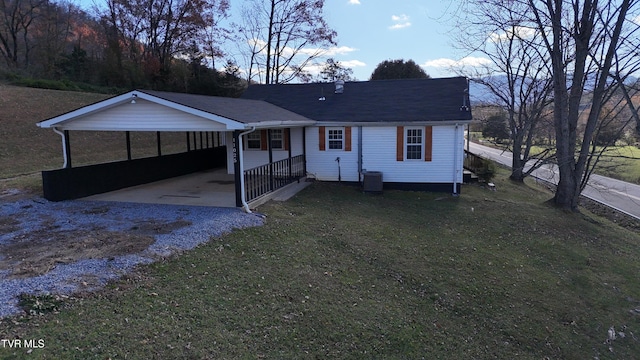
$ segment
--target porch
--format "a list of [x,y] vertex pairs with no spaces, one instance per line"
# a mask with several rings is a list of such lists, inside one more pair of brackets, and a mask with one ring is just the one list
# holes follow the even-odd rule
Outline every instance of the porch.
[[[234,175],[227,173],[226,168],[221,167],[158,181],[85,197],[79,200],[162,204],[196,206],[236,207],[236,187]],[[304,166],[304,155],[291,158],[264,165],[244,171],[246,199],[250,207],[254,208],[263,204],[272,199],[279,201],[286,200],[308,185],[305,181]]]

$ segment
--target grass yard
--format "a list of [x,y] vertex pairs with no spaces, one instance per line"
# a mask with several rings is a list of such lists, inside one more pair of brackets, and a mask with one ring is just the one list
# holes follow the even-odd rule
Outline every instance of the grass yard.
[[607,149],[603,155],[598,165],[597,173],[606,176],[633,183],[640,184],[640,149],[634,146],[618,146]]
[[[635,146],[611,146],[602,155],[597,165],[595,173],[601,175],[628,182],[636,184],[640,184],[640,149]],[[476,141],[481,140],[479,143],[485,146],[497,147],[504,149],[506,145],[497,146],[489,141],[478,136],[474,133],[473,137]],[[546,148],[541,146],[533,146],[531,149],[532,156],[542,153]]]
[[[593,215],[566,213],[545,205],[551,194],[530,183],[519,185],[506,180],[507,172],[499,170],[496,193],[474,185],[466,186],[458,199],[446,194],[388,191],[381,196],[364,195],[354,187],[317,183],[286,203],[269,203],[259,210],[267,215],[266,226],[234,232],[176,257],[138,269],[137,273],[110,285],[102,292],[65,299],[58,312],[0,321],[0,339],[43,339],[46,347],[32,350],[29,359],[151,358],[226,359],[340,358],[429,359],[633,359],[640,353],[640,236]],[[22,359],[27,349],[0,349],[0,358]],[[608,340],[608,329],[615,328],[616,340]]]

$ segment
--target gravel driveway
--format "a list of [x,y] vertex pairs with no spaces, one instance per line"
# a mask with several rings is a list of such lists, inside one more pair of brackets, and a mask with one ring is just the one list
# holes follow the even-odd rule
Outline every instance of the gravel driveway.
[[138,264],[145,264],[180,251],[189,249],[234,229],[263,225],[263,220],[259,215],[243,213],[240,209],[188,206],[80,201],[50,202],[39,197],[8,202],[0,200],[0,317],[14,315],[22,310],[17,306],[19,294],[57,294],[66,295],[79,291],[90,291],[102,287],[110,280],[118,278]]

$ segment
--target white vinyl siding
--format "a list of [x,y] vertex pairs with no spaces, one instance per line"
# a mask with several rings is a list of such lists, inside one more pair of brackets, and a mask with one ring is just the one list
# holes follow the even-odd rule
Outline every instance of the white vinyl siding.
[[61,123],[65,130],[94,130],[140,131],[227,131],[225,124],[191,114],[162,105],[139,99],[135,104],[127,103]]
[[[368,126],[362,127],[362,136],[363,140],[362,149],[362,169],[369,171],[382,171],[384,182],[413,183],[453,183],[455,174],[457,182],[462,183],[462,172],[463,142],[461,125],[456,138],[455,125],[434,125],[432,136],[432,161],[397,161],[396,155],[397,143],[397,126]],[[353,126],[352,131],[352,151],[320,151],[318,147],[319,136],[318,127],[308,127],[306,132],[307,150],[307,169],[310,176],[322,181],[338,181],[338,163],[335,158],[340,157],[340,173],[342,181],[359,182],[358,171],[358,135],[359,127]],[[422,147],[420,158],[424,160],[424,130],[423,134]],[[454,161],[454,146],[458,146],[457,161]],[[457,172],[454,168],[454,163],[460,168]],[[405,138],[407,129],[412,128],[408,126],[405,130]]]
[[[338,181],[339,175],[342,181],[356,182],[359,181],[358,176],[357,127],[351,127],[351,151],[344,150],[345,146],[343,142],[343,150],[330,150],[327,135],[329,129],[346,129],[343,127],[327,127],[324,133],[326,144],[326,150],[319,150],[319,132],[318,127],[306,127],[307,171],[309,176],[322,181]],[[347,132],[343,130],[343,141],[346,142],[345,136]],[[336,161],[339,156],[340,164]],[[340,165],[340,175],[338,167]]]
[[[459,146],[457,166],[462,167],[462,155],[463,151],[462,138],[462,131],[458,131],[458,139],[455,139],[455,125],[433,126],[432,145],[432,161],[397,161],[396,156],[397,127],[365,127],[363,131],[363,168],[370,171],[382,171],[384,182],[434,183],[452,183],[454,175],[454,146]],[[458,182],[462,182],[461,170]]]

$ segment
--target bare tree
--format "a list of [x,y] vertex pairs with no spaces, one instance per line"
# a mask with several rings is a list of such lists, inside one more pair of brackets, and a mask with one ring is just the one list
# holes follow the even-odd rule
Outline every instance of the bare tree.
[[307,78],[309,74],[305,71],[305,67],[321,56],[326,48],[336,44],[336,32],[330,29],[323,16],[324,0],[271,0],[267,1],[251,0],[247,5],[243,13],[244,30],[242,35],[250,49],[248,57],[249,79],[253,76],[261,77],[264,73],[265,83],[285,83],[297,78]]
[[0,4],[0,52],[6,63],[11,68],[16,68],[21,66],[25,68],[29,65],[29,56],[32,48],[30,31],[34,22],[40,14],[40,8],[47,3],[47,0],[3,0]]
[[[606,129],[607,117],[601,116],[602,109],[608,103],[621,101],[629,110],[626,122],[639,121],[636,109],[631,101],[630,88],[625,84],[631,75],[640,69],[639,42],[640,0],[614,0],[610,1],[590,0],[490,0],[482,2],[488,7],[495,9],[496,17],[505,9],[513,9],[517,17],[516,26],[535,31],[538,42],[528,41],[528,51],[541,55],[541,63],[532,69],[543,68],[552,80],[553,113],[557,164],[560,176],[553,202],[559,207],[577,212],[579,197],[601,157],[602,149],[596,146],[599,130]],[[500,29],[506,32],[515,25],[506,17]],[[620,116],[624,113],[616,111]]]
[[[596,0],[527,0],[528,10],[537,29],[543,38],[544,49],[550,54],[554,93],[554,123],[556,130],[556,156],[560,176],[554,199],[555,204],[562,208],[577,211],[579,197],[596,165],[598,158],[593,145],[603,107],[617,89],[626,94],[625,81],[629,75],[638,70],[640,63],[638,56],[638,25],[633,19],[639,9],[637,0],[600,1]],[[583,135],[579,138],[577,130],[586,91],[589,95]],[[629,101],[628,106],[634,105]]]
[[497,1],[472,0],[465,4],[473,10],[464,12],[465,16],[460,24],[464,23],[471,26],[457,26],[461,30],[456,43],[467,51],[480,52],[491,60],[491,64],[471,69],[457,69],[461,73],[487,89],[491,95],[490,101],[504,110],[509,128],[511,144],[513,154],[511,180],[521,181],[551,158],[554,152],[550,149],[532,155],[531,150],[537,137],[539,124],[551,101],[551,76],[545,64],[548,60],[548,53],[542,47],[542,37],[527,19],[526,4]]
[[228,0],[107,0],[107,7],[102,13],[107,26],[116,32],[120,43],[128,48],[127,56],[140,65],[141,61],[156,62],[162,71],[168,72],[174,57],[182,53],[192,52],[194,43],[202,45],[207,53],[216,54],[216,48],[211,35],[216,34],[219,24],[216,20],[226,16],[229,6]]
[[35,49],[34,55],[44,75],[53,76],[56,70],[57,63],[62,59],[70,44],[76,27],[82,20],[82,11],[76,6],[71,3],[67,2],[54,3],[50,2],[41,7],[42,16],[38,22],[34,27],[35,33],[33,41]]

